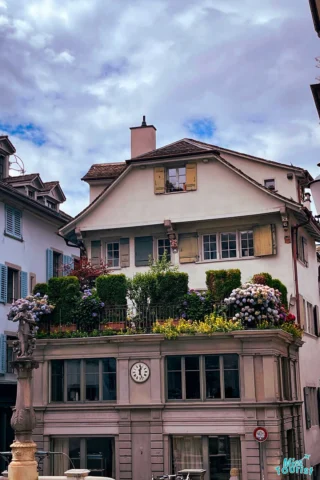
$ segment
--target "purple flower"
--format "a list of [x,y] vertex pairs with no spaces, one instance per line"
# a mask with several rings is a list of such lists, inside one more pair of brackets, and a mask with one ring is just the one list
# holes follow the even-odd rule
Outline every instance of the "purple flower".
[[184,313],[180,316],[182,316],[182,318],[186,318],[186,314]]
[[92,313],[92,316],[95,317],[97,316],[97,313],[93,312],[95,313]]
[[104,302],[101,302],[100,305],[102,307],[106,306],[105,305]]

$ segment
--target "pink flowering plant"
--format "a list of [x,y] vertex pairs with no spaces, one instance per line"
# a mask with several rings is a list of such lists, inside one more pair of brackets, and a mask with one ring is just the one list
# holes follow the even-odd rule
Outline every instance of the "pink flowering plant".
[[264,323],[271,324],[275,326],[281,325],[285,319],[286,314],[281,304],[281,295],[279,291],[265,285],[247,283],[236,289],[231,292],[230,297],[225,299],[225,303],[233,308],[233,321],[241,321],[245,328],[257,328],[260,323]]
[[19,299],[12,303],[8,315],[8,319],[11,320],[21,311],[25,308],[25,305],[27,305],[29,310],[32,314],[35,320],[37,321],[41,320],[43,316],[50,314],[54,310],[54,306],[48,303],[48,296],[44,295],[42,298],[39,293],[36,294],[27,296],[25,299]]

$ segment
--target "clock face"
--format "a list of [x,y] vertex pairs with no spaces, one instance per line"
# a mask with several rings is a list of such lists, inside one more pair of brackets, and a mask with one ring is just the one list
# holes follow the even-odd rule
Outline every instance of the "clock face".
[[131,376],[134,381],[138,383],[142,383],[146,381],[149,377],[150,373],[149,367],[144,363],[140,362],[134,364],[131,368]]

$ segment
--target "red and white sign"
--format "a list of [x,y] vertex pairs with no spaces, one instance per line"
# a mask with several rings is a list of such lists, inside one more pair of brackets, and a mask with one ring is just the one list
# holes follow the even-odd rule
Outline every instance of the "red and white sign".
[[262,442],[266,441],[268,437],[268,433],[266,429],[263,427],[258,427],[254,430],[253,435],[256,441],[261,442]]

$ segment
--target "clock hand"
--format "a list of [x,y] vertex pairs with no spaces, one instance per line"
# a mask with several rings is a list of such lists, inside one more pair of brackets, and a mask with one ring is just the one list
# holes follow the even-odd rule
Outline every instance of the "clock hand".
[[139,365],[139,374],[141,377],[141,373],[142,367],[143,366]]

